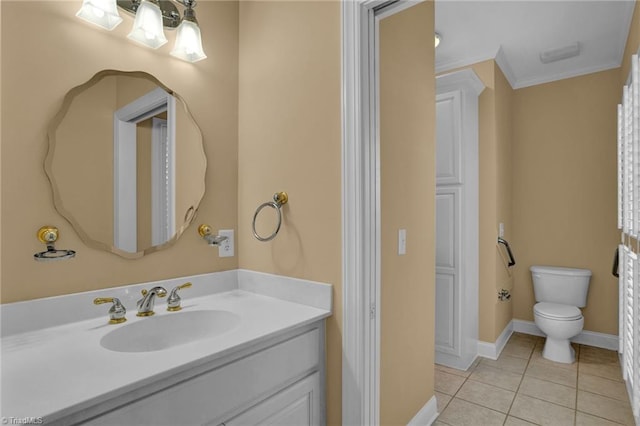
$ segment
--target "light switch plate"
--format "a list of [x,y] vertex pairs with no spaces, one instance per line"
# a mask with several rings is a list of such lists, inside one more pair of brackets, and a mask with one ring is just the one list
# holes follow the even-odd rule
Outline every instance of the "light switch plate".
[[398,255],[405,255],[406,253],[406,229],[399,229],[398,234]]

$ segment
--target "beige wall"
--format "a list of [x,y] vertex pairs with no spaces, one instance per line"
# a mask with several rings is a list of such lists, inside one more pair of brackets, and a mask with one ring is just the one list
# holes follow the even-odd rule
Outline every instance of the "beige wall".
[[513,231],[511,187],[512,101],[513,90],[494,60],[488,60],[470,66],[484,84],[485,88],[478,98],[479,190],[479,307],[478,316],[479,340],[493,343],[512,319],[512,301],[501,302],[497,300],[497,292],[501,289],[513,290],[512,269],[507,268],[507,259],[503,248],[497,245],[499,223],[505,223],[505,237],[509,242]]
[[[493,235],[485,235],[494,245],[494,265],[496,277],[492,295],[495,308],[495,315],[493,327],[494,338],[490,342],[495,341],[511,321],[513,317],[513,301],[497,301],[497,292],[502,289],[512,291],[514,282],[513,277],[514,267],[508,268],[508,258],[504,247],[496,244],[500,223],[504,224],[504,238],[513,244],[514,226],[512,209],[513,205],[513,198],[512,178],[514,170],[512,163],[513,126],[513,96],[514,92],[501,70],[496,63],[495,82],[495,95],[496,171],[495,182],[497,195],[496,206],[496,216],[493,223],[494,231]],[[512,246],[513,251],[517,249]]]
[[[1,1],[2,74],[1,87],[2,152],[1,165],[2,179],[1,198],[2,254],[0,272],[2,302],[9,302],[234,268],[238,265],[237,257],[221,259],[197,236],[196,226],[190,227],[174,247],[136,260],[129,260],[85,246],[71,227],[53,207],[51,191],[42,165],[47,151],[47,127],[62,104],[62,99],[69,89],[83,83],[102,69],[138,70],[149,72],[184,98],[203,133],[205,151],[210,164],[206,176],[206,193],[195,224],[206,222],[215,228],[238,228],[237,200],[238,54],[238,2],[200,2],[197,10],[198,18],[203,25],[204,44],[209,58],[196,64],[185,63],[168,55],[176,33],[168,32],[169,43],[156,51],[139,47],[127,40],[126,35],[132,24],[132,17],[123,13],[124,22],[110,33],[74,18],[80,3],[65,1]],[[77,258],[62,262],[34,262],[32,255],[45,248],[34,236],[39,227],[48,223],[61,229],[58,247],[77,250]]]
[[[341,181],[340,2],[240,2],[240,15],[239,143],[238,232],[239,267],[324,282],[333,284],[334,315],[327,320],[327,424],[341,424],[341,330],[342,318],[341,295],[341,246]],[[252,236],[251,223],[255,209],[278,191],[287,191],[290,201],[283,208],[283,225],[277,237],[270,242],[259,242]]]
[[[434,2],[429,1],[417,5],[380,21],[380,116],[381,292],[380,425],[406,425],[433,395],[435,252],[434,246],[435,200],[435,93],[433,43]],[[406,229],[407,235],[406,255],[398,255],[398,229]]]
[[617,335],[618,323],[618,288],[616,279],[611,275],[612,256],[620,238],[616,225],[617,187],[616,164],[616,108],[620,95],[620,69],[607,71],[516,90],[513,99],[513,220],[515,224],[513,243],[519,264],[515,269],[514,318],[533,321],[532,308],[535,303],[529,269],[530,265],[549,265],[587,268],[593,271],[587,305],[583,311],[585,318],[585,330]]

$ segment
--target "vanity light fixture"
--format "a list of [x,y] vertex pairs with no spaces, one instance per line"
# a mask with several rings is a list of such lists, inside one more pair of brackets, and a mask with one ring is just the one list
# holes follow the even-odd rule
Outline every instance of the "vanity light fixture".
[[127,37],[131,40],[151,48],[156,49],[168,42],[164,34],[162,18],[162,12],[157,2],[153,0],[142,0],[138,6],[135,15],[135,19],[132,30]]
[[[133,28],[127,37],[133,41],[156,50],[167,42],[163,27],[171,29],[177,29],[175,48],[169,53],[173,56],[188,62],[194,62],[199,61],[207,57],[203,50],[200,30],[195,14],[196,0],[83,0],[82,8],[76,13],[78,17],[108,30],[114,29],[122,20],[118,13],[118,7],[134,15],[135,17]],[[182,18],[174,3],[178,3],[185,7],[184,15]]]
[[117,9],[116,0],[84,0],[81,9],[76,14],[77,17],[108,30],[112,30],[123,21],[119,15]]
[[185,4],[186,8],[180,24],[177,29],[175,46],[170,54],[180,59],[193,63],[201,60],[207,57],[202,48],[201,35],[200,31],[193,8],[194,0],[185,0]]

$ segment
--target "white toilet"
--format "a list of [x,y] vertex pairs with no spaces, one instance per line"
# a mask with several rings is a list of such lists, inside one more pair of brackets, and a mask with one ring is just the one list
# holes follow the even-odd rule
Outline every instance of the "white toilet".
[[530,270],[532,275],[535,298],[538,303],[534,306],[534,318],[536,326],[547,336],[543,352],[543,357],[556,362],[565,363],[573,363],[575,359],[575,352],[570,343],[570,339],[583,331],[584,319],[579,308],[586,307],[587,296],[590,278],[592,274],[590,270],[545,266],[531,266]]

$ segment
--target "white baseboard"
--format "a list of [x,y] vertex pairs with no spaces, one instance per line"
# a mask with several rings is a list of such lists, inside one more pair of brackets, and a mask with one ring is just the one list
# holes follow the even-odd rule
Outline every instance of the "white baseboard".
[[[602,348],[617,351],[619,347],[618,336],[614,335],[584,330],[570,341],[580,344]],[[512,322],[513,331],[532,335],[545,336],[543,332],[536,326],[534,322],[514,319]]]
[[[478,341],[478,355],[490,359],[496,360],[499,356],[512,333],[516,332],[544,337],[546,335],[531,321],[513,319],[505,328],[498,338],[495,343]],[[580,344],[602,348],[617,351],[619,347],[618,336],[614,335],[584,330],[570,341]]]
[[437,418],[439,413],[437,411],[437,403],[435,395],[419,410],[419,411],[410,421],[406,426],[428,426],[433,424]]
[[497,360],[499,356],[514,330],[513,327],[513,322],[509,322],[496,341],[497,342],[491,343],[482,341],[478,341],[478,355],[487,358],[494,360]]

